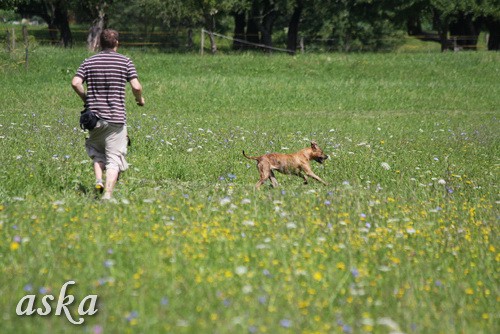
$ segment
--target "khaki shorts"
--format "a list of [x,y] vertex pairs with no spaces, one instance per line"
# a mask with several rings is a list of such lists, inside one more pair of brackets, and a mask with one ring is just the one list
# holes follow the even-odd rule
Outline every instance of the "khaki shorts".
[[125,171],[128,167],[125,157],[127,153],[127,146],[128,142],[126,125],[113,123],[110,123],[104,120],[99,120],[96,126],[93,130],[89,131],[90,135],[88,139],[86,139],[85,145],[88,156],[95,162],[101,162],[105,164],[106,168],[121,171]]

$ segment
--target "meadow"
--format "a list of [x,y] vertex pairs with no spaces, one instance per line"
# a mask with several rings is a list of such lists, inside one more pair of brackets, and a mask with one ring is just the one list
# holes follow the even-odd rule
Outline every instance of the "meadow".
[[[86,134],[77,126],[81,103],[69,84],[79,64],[90,54],[82,48],[67,50],[39,47],[30,53],[29,69],[22,65],[22,54],[0,54],[0,296],[0,332],[4,333],[499,333],[499,260],[498,192],[500,92],[500,54],[485,52],[430,53],[265,55],[253,54],[208,56],[149,53],[124,49],[120,51],[133,59],[143,84],[146,107],[136,107],[128,87],[128,125],[132,143],[128,157],[130,168],[118,183],[114,202],[100,202],[92,191],[94,182],[91,163],[83,147]],[[312,180],[307,186],[297,177],[278,174],[279,187],[253,190],[258,177],[254,161],[246,160],[240,153],[293,152],[308,146],[314,139],[330,157],[323,165],[312,162],[313,171],[330,184],[326,187]],[[54,294],[53,309],[62,285],[71,279],[77,283],[68,291],[80,302],[86,295],[98,295],[98,312],[76,327],[62,315],[16,316],[16,306],[23,295],[36,294],[38,307],[44,295]],[[70,308],[77,319],[77,303]]]

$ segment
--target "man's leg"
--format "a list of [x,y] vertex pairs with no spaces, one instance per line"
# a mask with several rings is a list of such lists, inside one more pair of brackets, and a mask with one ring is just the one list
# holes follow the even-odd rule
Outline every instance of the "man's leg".
[[101,193],[104,191],[104,186],[102,178],[103,178],[103,171],[105,168],[105,166],[103,162],[98,162],[94,161],[94,168],[95,176],[96,180],[95,189]]
[[125,157],[127,150],[127,131],[126,126],[120,125],[111,125],[110,123],[109,127],[111,131],[106,140],[106,144],[105,148],[106,154],[106,179],[105,194],[103,195],[103,199],[111,199],[116,184],[121,171],[125,171],[128,167]]
[[102,198],[103,199],[110,199],[112,198],[112,194],[118,178],[119,174],[119,170],[115,169],[107,169],[106,172],[106,178],[105,193]]

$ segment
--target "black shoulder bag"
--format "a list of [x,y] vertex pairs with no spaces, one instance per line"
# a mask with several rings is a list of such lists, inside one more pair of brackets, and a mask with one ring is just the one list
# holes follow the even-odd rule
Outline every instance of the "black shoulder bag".
[[99,119],[95,114],[88,109],[87,108],[82,111],[81,110],[80,123],[80,127],[84,130],[90,130],[94,129]]

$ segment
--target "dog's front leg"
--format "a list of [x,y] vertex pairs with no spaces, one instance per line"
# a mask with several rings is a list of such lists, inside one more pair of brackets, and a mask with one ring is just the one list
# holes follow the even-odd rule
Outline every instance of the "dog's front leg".
[[320,182],[325,185],[329,185],[318,176],[311,171],[312,172],[307,173],[307,177],[308,176],[318,181],[319,182]]

